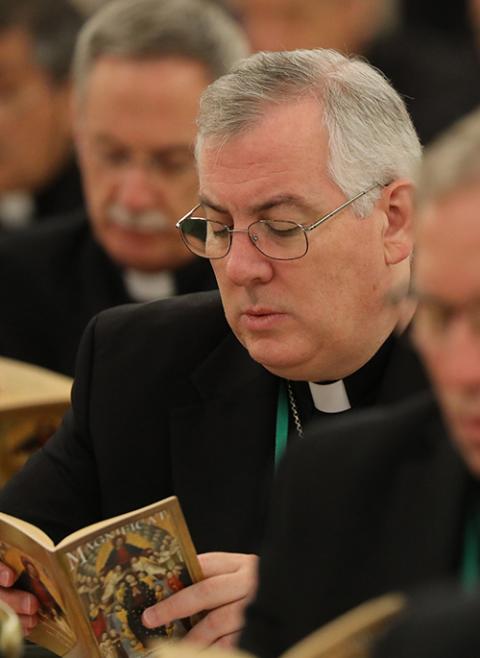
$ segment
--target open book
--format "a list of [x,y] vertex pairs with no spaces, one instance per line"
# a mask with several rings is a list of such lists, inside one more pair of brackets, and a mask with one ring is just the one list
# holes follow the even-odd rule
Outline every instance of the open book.
[[[399,614],[405,610],[406,598],[400,594],[387,594],[362,604],[315,631],[288,649],[278,658],[371,658],[374,644],[381,634],[387,630],[390,624]],[[159,645],[155,658],[255,658],[252,654],[242,650],[233,649],[229,650],[212,647],[208,649],[203,649],[187,644],[172,644],[165,646]]]
[[37,527],[0,512],[0,559],[18,574],[18,587],[34,593],[40,604],[40,622],[28,638],[59,655],[80,657],[107,656],[111,658],[137,658],[149,653],[152,642],[181,636],[190,629],[194,620],[185,618],[155,629],[148,629],[140,622],[143,610],[188,585],[202,579],[202,574],[185,521],[176,497],[171,497],[146,507],[91,525],[68,536],[56,545]]

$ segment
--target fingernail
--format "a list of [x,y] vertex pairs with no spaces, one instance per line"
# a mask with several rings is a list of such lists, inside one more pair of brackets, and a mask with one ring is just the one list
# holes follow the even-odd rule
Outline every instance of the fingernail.
[[142,617],[142,621],[145,626],[151,628],[153,628],[159,625],[157,619],[156,613],[153,609],[149,608],[144,611]]

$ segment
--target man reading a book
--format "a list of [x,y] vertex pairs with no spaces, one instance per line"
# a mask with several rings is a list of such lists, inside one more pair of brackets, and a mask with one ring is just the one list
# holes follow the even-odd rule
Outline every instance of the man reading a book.
[[[413,281],[401,305],[410,316],[412,305],[417,306],[411,334],[432,379],[438,405],[427,392],[392,407],[354,414],[325,433],[313,427],[309,438],[294,447],[280,468],[268,545],[261,559],[259,595],[249,611],[243,646],[263,658],[275,656],[313,630],[364,601],[390,591],[408,591],[450,578],[472,590],[480,583],[480,110],[456,125],[426,153],[417,211],[415,268]],[[308,568],[308,577],[296,580],[292,591],[284,586],[284,575],[290,571],[296,554]],[[412,646],[411,655],[424,655]]]
[[[118,309],[99,315],[87,328],[79,353],[72,408],[59,432],[0,495],[0,509],[35,522],[56,539],[87,523],[144,505],[172,494],[178,495],[202,564],[206,580],[175,593],[144,612],[143,624],[153,628],[204,610],[209,612],[189,633],[189,638],[205,644],[233,642],[242,626],[243,609],[256,587],[255,560],[263,539],[274,467],[289,440],[296,442],[312,417],[324,422],[353,408],[394,401],[426,385],[419,365],[410,350],[393,335],[400,311],[383,303],[389,289],[409,282],[411,249],[412,181],[422,150],[402,100],[383,77],[366,63],[326,50],[256,54],[209,87],[201,102],[197,156],[200,185],[198,203],[177,223],[182,238],[192,253],[211,261],[220,290]],[[12,585],[13,577],[0,569],[2,585]],[[19,599],[6,588],[1,592],[19,607]],[[31,607],[23,622],[34,624]]]

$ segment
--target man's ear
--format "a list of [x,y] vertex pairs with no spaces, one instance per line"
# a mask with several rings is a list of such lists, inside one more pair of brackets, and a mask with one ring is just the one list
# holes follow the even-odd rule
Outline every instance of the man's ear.
[[412,252],[413,246],[413,185],[411,181],[404,179],[394,181],[384,188],[380,202],[380,206],[385,214],[386,220],[383,235],[385,262],[389,265],[394,265],[408,258]]

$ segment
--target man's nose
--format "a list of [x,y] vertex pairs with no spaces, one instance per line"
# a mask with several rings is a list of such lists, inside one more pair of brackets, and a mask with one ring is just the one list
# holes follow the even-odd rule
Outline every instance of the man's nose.
[[140,211],[152,209],[157,205],[161,199],[161,191],[158,183],[153,181],[149,171],[144,167],[136,165],[127,168],[123,171],[117,190],[117,202],[131,211]]
[[225,272],[229,279],[234,283],[241,286],[246,285],[256,280],[263,282],[269,281],[273,274],[273,264],[271,260],[257,249],[252,242],[250,237],[246,231],[236,231],[231,235],[232,243],[229,252],[225,258]]

